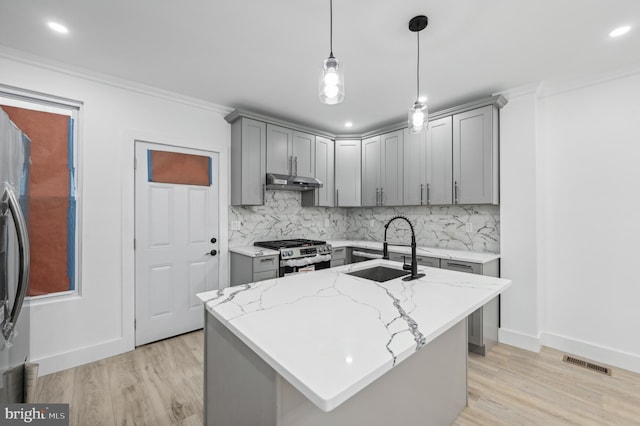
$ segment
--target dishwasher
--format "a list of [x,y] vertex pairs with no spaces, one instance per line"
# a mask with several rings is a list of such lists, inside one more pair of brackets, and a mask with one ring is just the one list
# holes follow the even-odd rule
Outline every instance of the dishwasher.
[[378,250],[359,248],[353,248],[351,254],[352,263],[356,263],[374,259],[382,259],[383,255],[382,254],[382,250]]

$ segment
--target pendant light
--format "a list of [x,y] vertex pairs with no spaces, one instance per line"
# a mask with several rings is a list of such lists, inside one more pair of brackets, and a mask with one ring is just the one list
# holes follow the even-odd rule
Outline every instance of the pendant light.
[[330,54],[328,58],[324,60],[319,82],[319,97],[321,102],[331,105],[341,103],[344,99],[344,76],[338,60],[334,57],[332,47],[332,0],[330,0]]
[[417,93],[415,102],[408,112],[408,129],[409,133],[422,133],[426,128],[428,124],[428,110],[426,100],[421,103],[420,96],[420,89],[419,85],[420,73],[420,49],[419,45],[420,37],[420,32],[428,25],[428,18],[422,14],[413,18],[409,22],[409,29],[417,34],[417,79]]

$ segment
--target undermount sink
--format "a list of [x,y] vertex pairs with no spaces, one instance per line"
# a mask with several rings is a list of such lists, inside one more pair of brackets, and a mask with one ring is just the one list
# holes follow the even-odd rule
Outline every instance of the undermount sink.
[[400,270],[386,267],[382,266],[378,266],[369,268],[355,271],[346,274],[367,279],[378,282],[385,282],[402,276],[409,275],[409,271]]

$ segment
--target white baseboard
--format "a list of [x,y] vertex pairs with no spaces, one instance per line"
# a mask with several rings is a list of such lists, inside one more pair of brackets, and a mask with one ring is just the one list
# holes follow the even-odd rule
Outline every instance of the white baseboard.
[[499,328],[498,333],[498,340],[499,342],[537,353],[540,352],[541,347],[540,338],[534,336],[503,328]]
[[38,375],[42,376],[78,366],[103,359],[133,350],[134,347],[132,343],[121,337],[92,346],[76,349],[66,352],[31,360],[31,362],[38,363],[39,367]]
[[637,373],[640,373],[640,356],[611,348],[563,336],[550,333],[542,333],[541,340],[542,345],[583,358],[605,364],[613,367],[617,367]]

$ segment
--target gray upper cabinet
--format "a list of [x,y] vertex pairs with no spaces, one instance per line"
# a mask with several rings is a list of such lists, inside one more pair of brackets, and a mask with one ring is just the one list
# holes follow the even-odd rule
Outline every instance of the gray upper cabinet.
[[453,201],[453,172],[452,151],[453,147],[452,140],[452,117],[444,117],[429,123],[429,128],[426,134],[426,141],[425,162],[426,166],[423,204],[430,205],[450,205]]
[[357,207],[361,206],[361,141],[353,139],[335,140],[335,206],[344,207]]
[[452,118],[448,116],[429,122],[428,131],[417,135],[409,133],[408,129],[404,129],[404,195],[403,199],[404,205],[441,205],[452,204],[453,199],[452,160]]
[[404,139],[403,144],[404,162],[403,167],[404,171],[403,176],[403,205],[421,205],[426,203],[425,194],[425,171],[426,165],[425,161],[426,137],[426,133],[412,134],[408,132],[408,129],[404,129]]
[[313,135],[270,124],[267,124],[267,148],[266,167],[268,173],[282,174],[287,175],[296,175],[308,177],[314,176],[315,170],[315,136]]
[[362,140],[362,206],[378,206],[380,203],[380,185],[381,147],[381,136],[375,136]]
[[293,134],[292,130],[271,124],[267,124],[267,145],[266,168],[267,173],[271,173],[287,175],[291,174],[293,161],[291,153],[292,148]]
[[382,206],[387,205],[391,206],[402,205],[403,171],[403,131],[397,131],[378,136],[370,137],[362,141],[362,206]]
[[380,170],[381,174],[380,181],[380,205],[396,206],[403,205],[403,130],[393,132],[381,135],[381,163]]
[[315,153],[316,136],[298,131],[293,131],[292,148],[291,155],[293,158],[293,174],[298,176],[309,177],[315,177]]
[[266,141],[266,123],[246,118],[242,118],[233,122],[231,126],[231,205],[260,205],[264,204]]
[[493,104],[484,107],[453,115],[453,162],[454,204],[498,204],[498,110]]
[[323,183],[323,187],[312,191],[304,191],[302,194],[302,205],[306,207],[311,206],[333,207],[335,204],[334,165],[334,141],[324,137],[315,136],[315,177]]
[[375,136],[361,140],[349,135],[332,142],[332,134],[254,113],[236,110],[224,117],[232,126],[231,167],[231,205],[263,205],[266,173],[315,177],[324,183],[322,189],[302,193],[303,206],[351,207],[372,206],[478,204],[499,204],[498,150],[499,136],[499,111],[507,102],[503,96],[496,95],[433,113],[426,133],[409,135],[404,123],[397,123],[366,134]]

